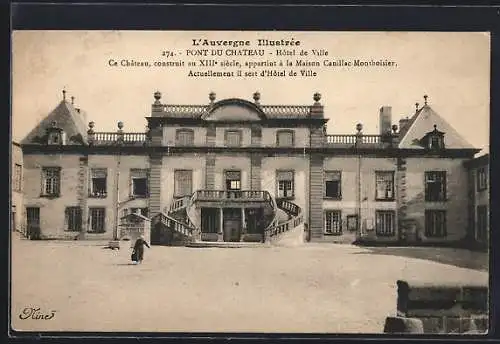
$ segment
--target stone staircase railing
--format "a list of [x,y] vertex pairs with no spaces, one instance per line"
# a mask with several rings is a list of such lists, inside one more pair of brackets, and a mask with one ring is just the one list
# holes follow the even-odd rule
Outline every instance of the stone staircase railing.
[[270,226],[265,229],[265,238],[269,240],[274,240],[279,238],[280,234],[285,233],[295,228],[303,223],[303,216],[302,211],[300,207],[294,203],[281,199],[275,200],[276,208],[285,211],[290,217],[288,220],[282,223],[278,223],[276,215]]
[[158,221],[170,229],[187,237],[192,237],[194,236],[195,228],[178,220],[177,220],[172,217],[161,212],[154,217],[155,219],[156,217],[155,222]]

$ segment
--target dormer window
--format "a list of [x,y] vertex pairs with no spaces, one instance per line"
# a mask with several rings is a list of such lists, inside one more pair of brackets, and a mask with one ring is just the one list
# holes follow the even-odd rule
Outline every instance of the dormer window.
[[54,120],[51,124],[51,127],[47,128],[47,144],[52,145],[60,145],[64,144],[64,132],[62,128],[57,127],[57,124]]
[[438,126],[434,125],[434,130],[426,134],[423,139],[422,142],[427,149],[434,150],[438,150],[443,149],[445,148],[444,141],[444,132],[437,131],[437,127]]

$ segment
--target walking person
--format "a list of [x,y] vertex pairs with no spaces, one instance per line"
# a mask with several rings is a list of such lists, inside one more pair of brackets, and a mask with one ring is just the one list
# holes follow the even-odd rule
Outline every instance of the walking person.
[[145,241],[145,239],[143,235],[141,235],[136,241],[133,248],[132,259],[133,261],[138,263],[142,263],[144,255],[144,246],[150,248],[149,244]]

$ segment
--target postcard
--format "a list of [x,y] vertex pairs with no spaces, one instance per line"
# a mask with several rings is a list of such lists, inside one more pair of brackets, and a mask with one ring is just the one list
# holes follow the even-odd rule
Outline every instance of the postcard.
[[489,159],[490,35],[486,32],[209,31],[100,31],[14,30],[12,36],[11,288],[10,327],[14,332],[213,333],[337,333],[484,334],[488,332]]

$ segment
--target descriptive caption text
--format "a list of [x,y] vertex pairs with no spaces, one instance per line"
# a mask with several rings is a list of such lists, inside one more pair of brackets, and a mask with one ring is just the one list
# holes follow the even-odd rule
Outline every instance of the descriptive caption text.
[[398,63],[386,57],[365,57],[335,56],[331,50],[326,48],[308,47],[302,42],[293,38],[276,40],[267,39],[245,40],[216,40],[200,38],[192,38],[187,48],[178,49],[172,48],[165,48],[158,51],[158,55],[146,58],[141,57],[117,56],[107,60],[108,67],[126,69],[169,68],[181,70],[187,77],[198,78],[266,78],[270,77],[285,78],[314,78],[325,72],[333,70],[388,69],[398,68]]

